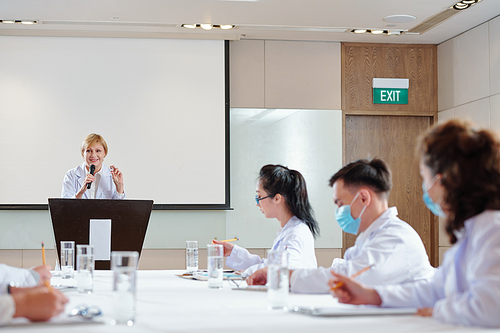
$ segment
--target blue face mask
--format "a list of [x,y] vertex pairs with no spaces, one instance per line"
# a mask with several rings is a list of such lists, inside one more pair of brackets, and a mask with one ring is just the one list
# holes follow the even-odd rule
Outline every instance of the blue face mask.
[[356,200],[359,195],[359,191],[349,205],[344,205],[337,208],[335,215],[337,221],[343,231],[352,234],[357,235],[360,227],[361,218],[367,206],[364,206],[358,218],[354,219],[351,214],[351,207],[352,203]]
[[[446,215],[439,204],[435,203],[429,195],[425,182],[422,183],[423,195],[423,200],[428,209],[435,215],[441,217],[446,217]],[[437,180],[438,179],[436,179],[433,184],[428,189],[432,188]]]

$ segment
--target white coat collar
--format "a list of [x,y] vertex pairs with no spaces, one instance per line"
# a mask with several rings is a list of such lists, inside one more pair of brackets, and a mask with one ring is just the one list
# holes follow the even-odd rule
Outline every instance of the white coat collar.
[[356,243],[360,242],[364,243],[367,239],[371,237],[371,235],[381,229],[392,219],[397,218],[398,212],[396,207],[391,207],[384,212],[374,221],[364,231],[359,234],[356,240]]

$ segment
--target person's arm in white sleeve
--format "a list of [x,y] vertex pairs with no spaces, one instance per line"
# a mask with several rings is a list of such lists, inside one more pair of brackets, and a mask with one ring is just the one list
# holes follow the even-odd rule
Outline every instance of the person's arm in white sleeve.
[[112,197],[112,199],[125,199],[126,197],[125,192],[121,193],[118,193],[115,188]]
[[291,276],[290,283],[292,292],[297,293],[325,294],[328,294],[330,289],[328,285],[328,281],[332,278],[331,272],[331,268],[320,267],[315,269],[300,269],[294,270]]
[[242,270],[246,269],[251,266],[259,264],[263,262],[263,259],[259,256],[251,253],[247,250],[235,244],[230,255],[226,258],[226,266],[230,267],[236,270]]
[[440,267],[430,280],[422,280],[396,285],[382,285],[374,287],[382,301],[381,307],[413,307],[417,308],[432,307],[440,299],[444,297],[444,283],[445,277],[444,275],[446,268]]
[[64,198],[76,198],[76,193],[80,190],[75,187],[75,180],[74,177],[76,176],[68,171],[65,175],[63,181],[61,197]]
[[[39,284],[40,275],[36,271],[32,270],[25,269],[13,267],[4,264],[0,264],[0,284],[4,285],[8,285],[12,281],[16,282],[17,286],[22,287],[31,287],[35,286]],[[1,289],[0,292],[4,292]]]
[[15,306],[15,302],[12,296],[8,294],[0,296],[0,325],[5,325],[9,323],[12,319],[15,313],[16,308]]
[[460,278],[466,280],[467,290],[459,291],[455,289],[444,298],[436,302],[433,311],[433,317],[441,321],[452,324],[471,326],[500,327],[500,317],[499,313],[500,305],[500,267],[499,263],[500,253],[500,228],[493,223],[476,226],[473,237],[469,236],[467,254],[456,260],[463,264],[462,269],[464,273]]

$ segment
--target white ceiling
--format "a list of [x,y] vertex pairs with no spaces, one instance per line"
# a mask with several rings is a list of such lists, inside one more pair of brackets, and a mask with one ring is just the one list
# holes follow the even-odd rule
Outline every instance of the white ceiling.
[[[392,36],[356,35],[352,33],[340,32],[350,28],[387,29],[408,30],[432,16],[446,10],[459,0],[448,0],[0,0],[0,20],[38,20],[39,24],[29,26],[20,24],[0,24],[0,35],[126,37],[161,38],[227,39],[232,40],[249,39],[373,42],[388,43],[423,43],[438,44],[493,18],[500,14],[500,0],[483,0],[470,8],[461,12],[421,35],[408,35]],[[207,31],[201,29],[191,30],[180,27],[184,23],[235,24],[237,29],[226,31],[218,29]],[[413,15],[417,19],[409,23],[399,23],[392,27],[382,19],[387,16],[400,14]]]

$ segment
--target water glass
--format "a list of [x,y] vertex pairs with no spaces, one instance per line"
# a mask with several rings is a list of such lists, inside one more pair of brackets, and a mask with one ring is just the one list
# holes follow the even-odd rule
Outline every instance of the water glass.
[[223,284],[223,246],[219,244],[207,244],[207,251],[208,257],[207,255],[208,275],[208,287],[211,288],[218,288],[218,289],[222,288]]
[[192,273],[197,271],[198,269],[198,242],[196,241],[186,241],[186,269],[187,271]]
[[93,273],[95,264],[94,257],[94,245],[77,245],[77,288],[78,292],[82,293],[86,293],[90,294],[93,290]]
[[73,278],[74,274],[74,257],[75,241],[61,241],[60,253],[61,261],[60,265],[61,267],[61,277],[64,279],[69,279]]
[[119,252],[113,251],[111,254],[111,268],[113,272],[112,319],[112,324],[124,324],[131,326],[134,324],[136,312],[135,304],[136,278],[136,272],[139,256],[138,252],[127,251]]
[[288,253],[289,252],[285,250],[277,250],[268,252],[268,263],[267,282],[268,304],[268,309],[287,309],[288,305],[289,283]]

